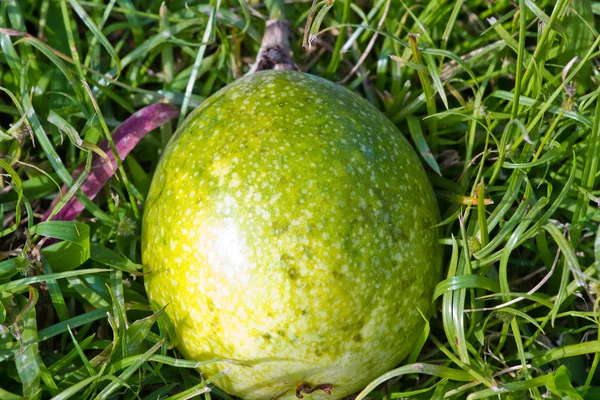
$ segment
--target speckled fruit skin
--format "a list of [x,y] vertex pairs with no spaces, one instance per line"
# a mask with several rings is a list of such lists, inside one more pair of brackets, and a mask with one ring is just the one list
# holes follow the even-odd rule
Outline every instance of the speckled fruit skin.
[[251,366],[215,364],[202,370],[209,377],[228,367],[228,373],[214,383],[225,391],[248,400],[296,399],[296,388],[300,383],[333,385],[331,396],[318,390],[305,399],[339,399],[361,389],[373,379],[397,365],[408,354],[425,324],[419,310],[429,315],[433,290],[441,275],[441,254],[434,225],[439,222],[438,207],[424,169],[409,143],[388,119],[359,96],[324,79],[298,72],[264,71],[240,79],[213,95],[192,113],[167,146],[153,179],[143,219],[142,245],[146,290],[151,301],[160,306],[168,304],[166,312],[174,323],[180,352],[190,360],[233,358]]

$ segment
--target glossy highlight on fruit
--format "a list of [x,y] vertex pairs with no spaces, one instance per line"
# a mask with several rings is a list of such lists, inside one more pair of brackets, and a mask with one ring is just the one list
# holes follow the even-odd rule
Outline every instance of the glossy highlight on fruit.
[[438,207],[426,174],[410,144],[387,118],[359,96],[329,81],[305,73],[286,71],[260,71],[236,81],[209,98],[192,113],[167,146],[155,174],[144,212],[142,246],[146,289],[153,304],[166,307],[166,313],[174,323],[179,351],[189,360],[236,359],[247,365],[214,364],[202,370],[208,378],[226,369],[228,373],[214,382],[223,390],[245,399],[339,399],[363,388],[371,380],[397,365],[410,351],[425,324],[420,311],[429,316],[433,291],[441,276],[441,250],[437,242]]

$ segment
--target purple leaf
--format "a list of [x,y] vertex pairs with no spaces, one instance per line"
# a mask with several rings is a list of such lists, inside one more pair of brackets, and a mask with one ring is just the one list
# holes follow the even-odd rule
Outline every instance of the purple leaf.
[[[112,136],[121,162],[147,133],[177,117],[179,113],[178,108],[172,105],[163,103],[156,103],[143,108],[138,111],[117,127]],[[106,138],[98,147],[106,153],[112,164],[112,168],[104,159],[96,154],[93,155],[91,171],[80,189],[89,199],[94,199],[96,195],[117,169],[117,163],[114,155]],[[73,220],[84,210],[84,206],[73,196],[52,219],[57,220]],[[59,201],[62,195],[58,194],[45,214],[43,219],[47,220],[55,206]],[[72,175],[75,180],[85,168],[84,163],[76,168]],[[63,186],[61,190],[63,196],[68,191],[67,187]]]

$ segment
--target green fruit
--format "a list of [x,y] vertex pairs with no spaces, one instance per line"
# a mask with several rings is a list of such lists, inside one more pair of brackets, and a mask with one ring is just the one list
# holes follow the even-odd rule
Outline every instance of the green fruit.
[[315,399],[338,399],[362,389],[372,379],[394,367],[408,354],[424,327],[422,314],[429,315],[433,291],[441,276],[441,253],[435,226],[440,218],[432,189],[423,168],[411,146],[391,122],[358,95],[321,78],[297,72],[264,71],[240,79],[215,94],[194,111],[167,146],[154,177],[146,205],[142,237],[143,262],[149,273],[145,278],[148,296],[155,305],[163,306],[174,323],[180,352],[189,360],[236,359],[247,365],[214,364],[202,369],[208,378],[227,368],[227,373],[214,384],[243,399],[295,399],[298,386],[332,385],[331,396],[320,389],[303,397]]

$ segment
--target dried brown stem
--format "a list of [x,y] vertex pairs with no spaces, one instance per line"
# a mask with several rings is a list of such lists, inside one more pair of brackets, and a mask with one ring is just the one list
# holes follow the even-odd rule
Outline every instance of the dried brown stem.
[[255,63],[250,70],[250,73],[271,69],[276,70],[299,70],[294,62],[289,42],[290,32],[289,24],[285,21],[277,19],[269,19],[266,23],[266,27],[259,52]]
[[296,397],[300,399],[304,398],[304,394],[310,394],[316,391],[322,391],[329,395],[331,395],[333,388],[331,384],[326,383],[317,385],[313,387],[312,385],[306,383],[302,383],[297,386],[296,393]]

